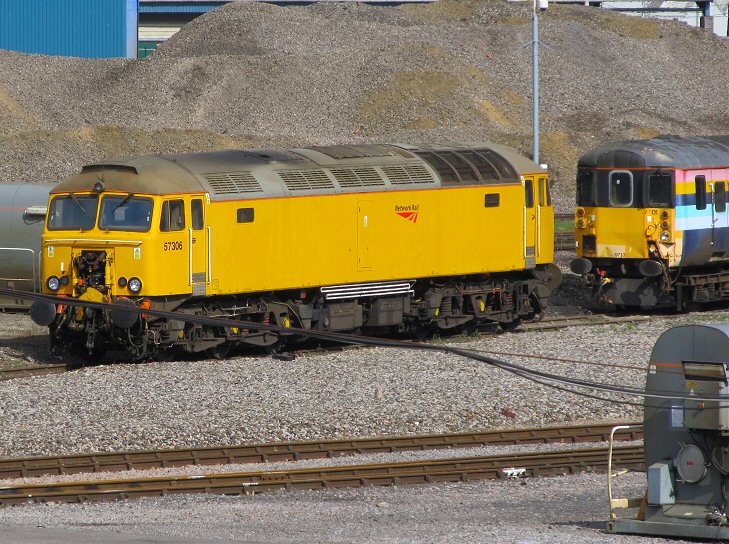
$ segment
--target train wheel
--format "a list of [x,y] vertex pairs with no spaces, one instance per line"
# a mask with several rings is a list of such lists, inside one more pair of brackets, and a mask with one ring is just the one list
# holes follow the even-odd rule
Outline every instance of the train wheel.
[[504,332],[511,332],[515,330],[522,324],[522,318],[518,318],[510,322],[500,322],[499,324],[501,328]]
[[107,351],[106,349],[99,347],[89,350],[84,348],[80,349],[78,355],[83,360],[85,364],[99,364],[105,356]]
[[425,326],[418,326],[412,333],[412,338],[417,341],[423,341],[427,340],[431,338],[435,332],[435,327],[431,325]]
[[218,360],[224,359],[229,355],[231,350],[231,346],[229,342],[225,342],[213,347],[208,349],[207,352],[214,358]]

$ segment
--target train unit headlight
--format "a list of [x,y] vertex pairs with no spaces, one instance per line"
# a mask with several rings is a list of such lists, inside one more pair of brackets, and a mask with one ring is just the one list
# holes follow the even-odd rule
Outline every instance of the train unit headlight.
[[670,241],[671,236],[669,231],[662,231],[660,237],[661,242],[662,242],[666,243]]
[[57,292],[60,289],[61,285],[61,281],[57,276],[53,275],[48,278],[46,284],[49,290],[53,292]]
[[142,289],[142,282],[139,278],[135,277],[133,277],[128,280],[128,287],[130,291],[134,294],[138,294]]

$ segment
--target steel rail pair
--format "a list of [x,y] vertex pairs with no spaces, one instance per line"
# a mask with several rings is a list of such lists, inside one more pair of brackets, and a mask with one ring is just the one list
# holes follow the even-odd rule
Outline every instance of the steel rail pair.
[[[0,504],[11,505],[34,503],[104,501],[175,494],[208,493],[231,495],[245,495],[279,490],[382,486],[446,482],[458,482],[516,477],[571,474],[588,471],[603,471],[607,468],[608,448],[598,448],[478,457],[474,457],[314,468],[219,474],[44,484],[35,484],[0,488]],[[643,446],[626,446],[612,450],[612,465],[635,470],[644,469]]]

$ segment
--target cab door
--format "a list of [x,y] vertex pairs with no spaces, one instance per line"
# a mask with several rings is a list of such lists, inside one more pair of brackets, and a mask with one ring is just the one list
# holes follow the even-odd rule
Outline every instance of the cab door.
[[163,258],[163,264],[160,268],[164,271],[180,271],[179,275],[171,274],[162,274],[161,277],[175,278],[174,281],[166,281],[161,283],[157,292],[179,294],[189,292],[190,286],[189,277],[185,280],[185,273],[188,269],[188,246],[187,227],[190,215],[186,211],[186,202],[181,196],[164,200],[161,207],[160,228],[161,246]]
[[[714,181],[712,184],[712,231],[713,257],[726,257],[729,250],[729,213],[727,210],[727,183],[724,181]],[[711,172],[713,179],[717,180],[722,176],[723,172],[715,170]]]
[[370,245],[371,241],[370,216],[370,201],[364,200],[358,201],[358,243],[357,247],[358,255],[358,271],[369,271],[372,267],[370,259]]
[[525,203],[524,204],[524,246],[525,268],[534,268],[536,265],[536,240],[538,240],[538,232],[537,209],[535,202],[535,196],[534,177],[529,176],[524,178]]
[[540,257],[546,248],[543,247],[543,237],[545,234],[543,228],[545,220],[549,211],[547,208],[549,206],[548,197],[548,185],[546,176],[540,176],[537,180],[537,191],[535,236],[536,236],[536,258]]
[[203,296],[207,294],[207,287],[210,283],[210,264],[209,251],[210,235],[207,218],[209,195],[203,194],[191,196],[189,204],[189,212],[190,222],[188,228],[190,255],[190,279],[193,295]]

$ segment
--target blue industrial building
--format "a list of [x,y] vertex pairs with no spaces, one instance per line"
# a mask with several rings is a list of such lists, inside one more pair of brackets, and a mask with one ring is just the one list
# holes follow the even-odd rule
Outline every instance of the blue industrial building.
[[39,54],[84,57],[88,58],[133,57],[137,56],[138,0],[0,0],[0,48]]
[[[0,0],[0,49],[5,49],[37,54],[94,58],[127,57],[147,57],[155,51],[158,45],[176,33],[181,27],[202,14],[236,0]],[[430,2],[435,0],[340,0],[345,1],[363,1],[376,4],[395,4],[411,2]],[[286,5],[311,3],[319,0],[258,0]]]
[[144,58],[152,54],[156,49],[158,45],[170,37],[188,22],[202,14],[228,3],[231,0],[204,1],[176,0],[139,0],[139,42],[138,57]]

